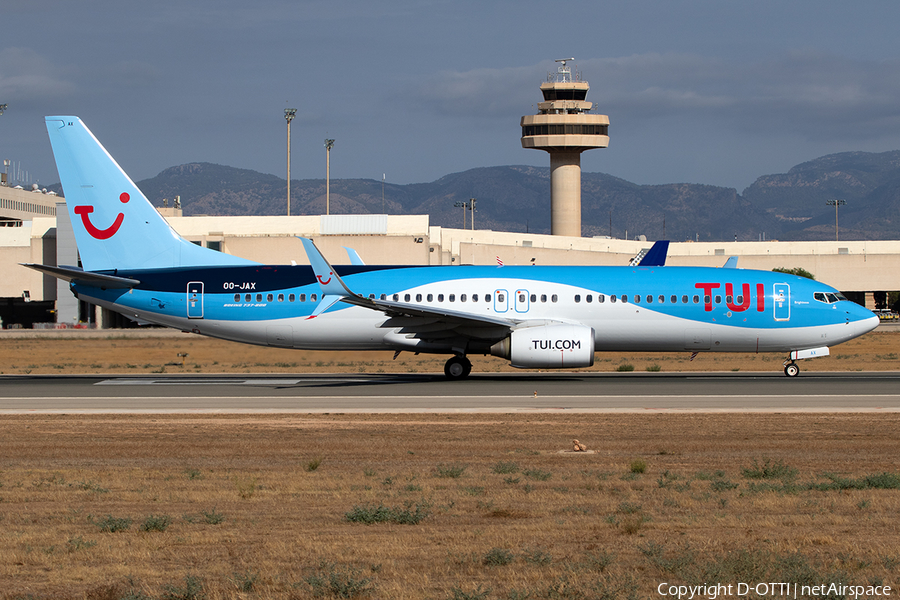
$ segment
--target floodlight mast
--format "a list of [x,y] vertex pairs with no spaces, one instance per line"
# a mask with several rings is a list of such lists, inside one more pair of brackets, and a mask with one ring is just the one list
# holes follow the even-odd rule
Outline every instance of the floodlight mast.
[[287,216],[290,216],[291,212],[291,200],[290,196],[291,176],[291,122],[296,115],[297,109],[295,108],[284,109],[284,114],[287,124]]
[[330,215],[330,152],[333,147],[335,140],[333,139],[325,139],[324,143],[326,150],[326,215]]
[[826,200],[826,205],[835,207],[835,241],[839,241],[838,236],[839,236],[838,225],[838,206],[846,204],[846,200],[842,199],[832,199],[830,200]]

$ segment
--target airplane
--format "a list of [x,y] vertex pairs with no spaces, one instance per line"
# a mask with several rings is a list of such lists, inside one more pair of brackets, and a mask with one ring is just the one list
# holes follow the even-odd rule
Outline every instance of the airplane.
[[800,374],[796,360],[829,355],[829,347],[863,335],[878,326],[878,317],[824,283],[787,274],[736,268],[736,259],[729,260],[725,268],[664,266],[666,250],[661,246],[650,250],[646,262],[625,266],[368,266],[352,251],[350,265],[332,266],[311,239],[300,238],[310,265],[266,265],[192,244],[176,233],[77,116],[50,116],[45,119],[81,258],[81,266],[24,265],[69,282],[71,291],[80,299],[119,312],[132,319],[237,342],[312,350],[393,351],[450,355],[444,369],[447,379],[460,380],[470,375],[473,355],[496,355],[523,369],[587,368],[593,364],[595,352],[691,352],[692,358],[702,352],[785,352],[784,373],[791,378]]

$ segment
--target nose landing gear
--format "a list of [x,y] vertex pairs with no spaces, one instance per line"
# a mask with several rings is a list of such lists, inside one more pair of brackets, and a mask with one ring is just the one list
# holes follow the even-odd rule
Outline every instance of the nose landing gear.
[[472,364],[465,356],[459,355],[455,355],[449,359],[445,364],[444,369],[445,376],[449,379],[454,380],[458,380],[466,378],[470,373],[472,368]]
[[795,377],[799,375],[800,371],[799,366],[795,362],[791,361],[785,361],[784,366],[784,372],[786,376],[791,377]]

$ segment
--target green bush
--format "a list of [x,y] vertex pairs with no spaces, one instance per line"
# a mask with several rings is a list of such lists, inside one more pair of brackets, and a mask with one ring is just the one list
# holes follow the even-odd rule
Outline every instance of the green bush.
[[634,365],[626,363],[624,363],[619,365],[616,369],[617,372],[630,372],[634,371]]
[[510,550],[496,547],[487,552],[482,559],[482,564],[488,566],[504,566],[510,564],[514,561],[514,555]]
[[631,462],[629,466],[630,473],[640,474],[645,473],[647,468],[647,465],[645,461],[641,459],[636,459]]
[[436,468],[438,477],[443,478],[460,478],[468,466],[465,465],[455,464],[451,465],[439,464]]
[[93,522],[100,528],[100,532],[114,532],[123,531],[129,529],[132,523],[132,519],[115,517],[108,515],[100,521]]
[[325,562],[321,564],[316,572],[303,579],[309,585],[314,596],[319,597],[353,598],[364,595],[368,595],[375,590],[371,579],[362,577],[360,569],[347,565],[340,565]]
[[430,504],[424,501],[415,504],[408,502],[402,507],[388,507],[383,504],[363,506],[354,506],[352,510],[344,515],[344,519],[350,522],[361,523],[369,525],[386,522],[414,525],[419,523],[430,515]]
[[153,515],[151,514],[145,518],[144,522],[140,525],[140,530],[146,532],[158,531],[163,532],[172,524],[172,518],[167,515]]
[[772,460],[766,457],[761,464],[755,459],[750,467],[742,469],[742,475],[748,479],[792,479],[797,476],[798,470],[787,465],[780,460]]

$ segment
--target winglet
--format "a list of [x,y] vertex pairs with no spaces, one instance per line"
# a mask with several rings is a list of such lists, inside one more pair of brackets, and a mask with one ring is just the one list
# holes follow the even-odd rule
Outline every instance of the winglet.
[[669,240],[660,240],[655,242],[648,252],[637,265],[642,267],[665,266],[669,244]]
[[351,265],[364,266],[365,264],[364,262],[357,252],[357,251],[352,248],[348,247],[344,247],[350,259]]
[[722,268],[728,268],[733,269],[737,268],[738,258],[737,256],[730,256],[725,263]]
[[299,237],[303,245],[322,293],[322,299],[309,318],[314,318],[342,299],[357,296],[350,290],[317,248],[312,240],[308,238]]

